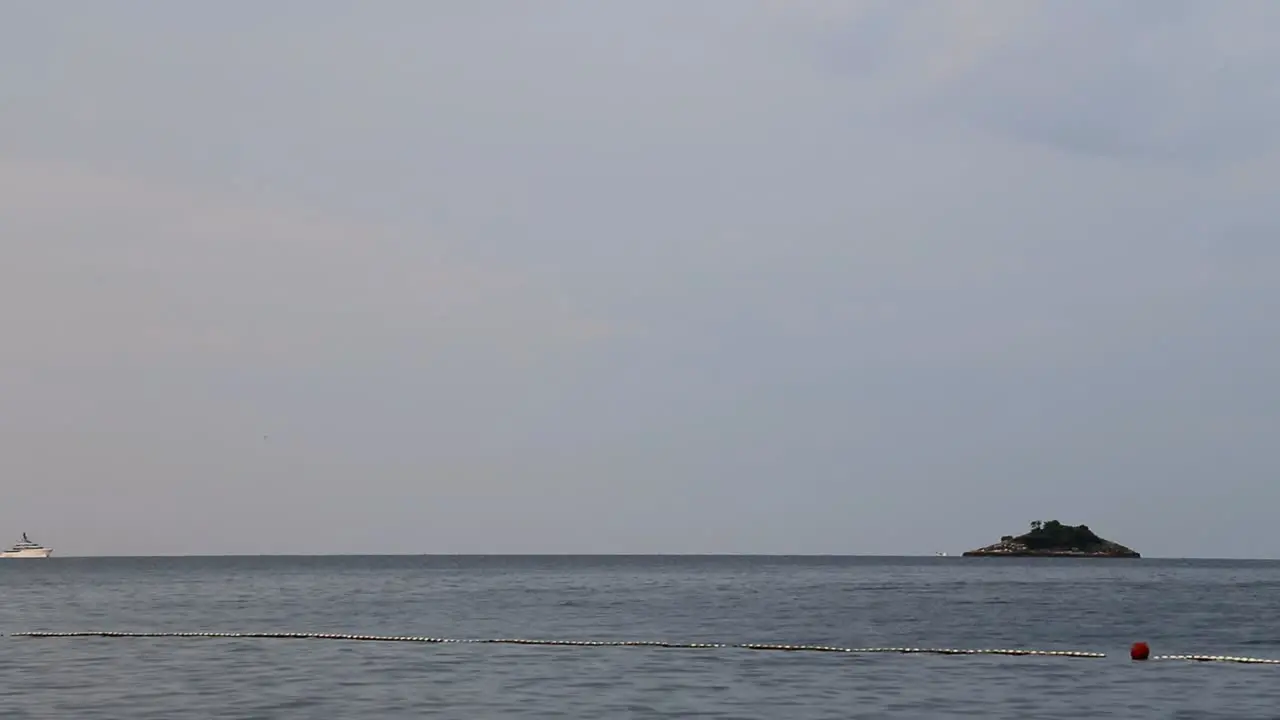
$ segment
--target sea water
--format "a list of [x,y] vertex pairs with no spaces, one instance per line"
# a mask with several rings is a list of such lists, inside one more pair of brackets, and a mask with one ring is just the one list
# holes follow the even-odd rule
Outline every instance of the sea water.
[[838,654],[747,650],[393,643],[243,638],[0,638],[0,716],[7,719],[412,718],[1018,718],[1280,718],[1280,666],[1129,660],[1129,644],[1146,640],[1155,654],[1210,654],[1280,658],[1280,562],[980,558],[396,556],[390,557],[98,558],[0,561],[0,632],[108,630],[142,632],[297,632],[452,637],[893,646],[1090,651],[1108,653],[1105,659],[979,655]]

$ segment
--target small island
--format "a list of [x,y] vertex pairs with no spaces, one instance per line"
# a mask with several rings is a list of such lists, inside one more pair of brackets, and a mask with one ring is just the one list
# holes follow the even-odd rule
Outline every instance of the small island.
[[999,556],[1006,557],[1077,557],[1100,558],[1140,558],[1140,554],[1132,549],[1097,536],[1085,525],[1072,526],[1063,524],[1056,520],[1032,522],[1030,532],[1017,536],[1003,536],[999,543],[962,553],[967,557]]

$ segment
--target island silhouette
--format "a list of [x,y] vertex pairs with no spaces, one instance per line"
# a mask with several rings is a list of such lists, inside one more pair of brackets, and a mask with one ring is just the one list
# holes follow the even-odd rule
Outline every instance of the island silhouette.
[[967,557],[993,556],[1012,557],[1079,557],[1140,558],[1140,553],[1118,543],[1102,538],[1094,533],[1085,525],[1066,525],[1056,520],[1032,522],[1030,531],[1020,536],[1005,535],[998,543],[962,553]]

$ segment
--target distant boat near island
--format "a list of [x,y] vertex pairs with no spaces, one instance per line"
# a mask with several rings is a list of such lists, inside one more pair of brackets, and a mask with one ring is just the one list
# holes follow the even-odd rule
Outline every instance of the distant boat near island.
[[0,558],[47,558],[51,556],[53,552],[51,548],[41,545],[30,540],[24,531],[21,540],[9,548],[0,552]]
[[966,557],[1074,557],[1097,558],[1141,558],[1140,554],[1132,549],[1115,542],[1099,537],[1085,525],[1066,525],[1054,519],[1046,522],[1036,521],[1031,523],[1031,531],[1019,536],[1005,535],[998,543],[962,553]]

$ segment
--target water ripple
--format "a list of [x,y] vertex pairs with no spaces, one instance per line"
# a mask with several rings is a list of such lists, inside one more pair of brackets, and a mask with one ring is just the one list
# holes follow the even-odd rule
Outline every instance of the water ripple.
[[478,637],[522,636],[573,639],[641,639],[874,646],[1014,647],[1108,652],[1104,661],[1042,657],[875,655],[698,650],[355,643],[219,638],[85,638],[44,641],[0,638],[0,703],[6,718],[142,718],[189,719],[357,717],[558,718],[933,718],[1228,717],[1242,719],[1272,717],[1280,702],[1278,668],[1172,662],[1130,663],[1125,652],[1131,640],[1147,640],[1158,654],[1201,653],[1280,656],[1280,638],[1271,621],[1280,610],[1280,564],[1129,563],[775,558],[434,558],[64,559],[0,565],[0,630],[279,631]]

